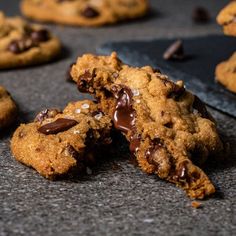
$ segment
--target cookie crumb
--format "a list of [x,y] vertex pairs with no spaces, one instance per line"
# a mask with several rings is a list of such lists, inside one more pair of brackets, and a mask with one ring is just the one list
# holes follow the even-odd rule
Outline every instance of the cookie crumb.
[[200,202],[196,201],[192,201],[191,204],[192,207],[196,209],[202,208],[202,204]]

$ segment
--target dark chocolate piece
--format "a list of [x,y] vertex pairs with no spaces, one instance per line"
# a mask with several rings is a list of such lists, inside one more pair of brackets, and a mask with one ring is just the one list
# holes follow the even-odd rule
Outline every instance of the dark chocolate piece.
[[99,12],[93,8],[89,6],[85,8],[81,13],[84,17],[89,18],[95,18],[95,17],[99,16]]
[[192,17],[193,21],[196,23],[202,24],[207,23],[210,21],[210,16],[208,10],[203,7],[197,7],[193,10]]
[[199,113],[200,113],[203,118],[209,119],[214,122],[215,122],[213,117],[211,116],[207,110],[205,105],[204,102],[203,102],[195,95],[194,97],[193,108],[197,110],[198,112]]
[[79,91],[84,93],[87,92],[88,92],[89,86],[89,82],[93,79],[93,75],[88,71],[85,72],[85,73],[80,76],[78,80],[77,85]]
[[39,43],[40,42],[44,42],[49,40],[49,32],[45,29],[39,29],[41,30],[34,31],[32,32],[30,36],[32,37],[30,38],[34,41],[33,42]]
[[117,100],[114,113],[113,114],[113,121],[116,128],[124,132],[125,133],[134,129],[135,121],[135,111],[132,107],[132,99],[133,95],[131,90],[128,88],[122,88],[119,92],[117,96]]
[[60,118],[55,121],[51,123],[46,124],[42,126],[39,128],[38,129],[39,132],[42,133],[46,135],[53,134],[57,134],[57,133],[65,131],[71,128],[77,124],[77,121],[70,119]]
[[176,41],[168,47],[166,51],[164,52],[163,57],[166,60],[183,60],[185,57],[184,53],[183,42],[180,40],[178,40]]

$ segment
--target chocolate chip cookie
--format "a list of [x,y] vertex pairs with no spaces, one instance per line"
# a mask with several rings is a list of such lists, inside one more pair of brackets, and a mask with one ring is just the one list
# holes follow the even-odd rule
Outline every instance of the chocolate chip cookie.
[[63,24],[85,26],[99,26],[107,24],[113,24],[119,21],[131,19],[140,17],[146,14],[148,7],[147,0],[23,0],[21,6],[22,13],[26,16],[32,19],[40,21],[51,22]]
[[26,66],[44,63],[52,60],[59,54],[61,47],[59,40],[48,31],[40,26],[36,25],[31,25],[26,22],[22,19],[18,17],[7,17],[0,11],[0,69],[6,69]]
[[11,141],[11,149],[14,157],[20,162],[37,170],[44,177],[51,179],[71,173],[79,174],[87,167],[93,164],[95,156],[98,156],[100,150],[106,145],[110,144],[111,142],[110,134],[111,124],[110,118],[101,112],[96,104],[88,100],[83,100],[85,101],[74,102],[67,105],[63,112],[62,112],[57,109],[48,109],[44,110],[37,115],[34,122],[27,124],[22,124],[15,132]]
[[0,86],[0,129],[7,127],[12,124],[15,120],[17,116],[17,109],[16,105],[14,101],[11,97],[9,93],[4,87]]
[[234,53],[227,61],[221,62],[221,63],[217,65],[215,73],[216,79],[216,80],[232,92],[236,93],[236,53]]
[[236,1],[231,1],[226,7],[221,10],[217,17],[217,22],[222,26],[223,26],[224,33],[227,35],[236,36]]
[[199,98],[186,90],[182,81],[174,82],[170,80],[164,75],[149,66],[138,68],[123,64],[118,58],[116,53],[113,53],[109,56],[97,56],[89,54],[83,56],[77,59],[77,63],[72,67],[71,74],[73,78],[76,82],[80,91],[93,94],[97,99],[103,112],[108,115],[113,120],[114,126],[124,134],[130,143],[130,150],[135,155],[142,170],[148,174],[155,173],[161,178],[174,183],[185,190],[189,197],[201,199],[215,192],[215,188],[207,176],[199,166],[204,163],[209,156],[222,151],[223,146],[216,129],[216,124],[203,103]]

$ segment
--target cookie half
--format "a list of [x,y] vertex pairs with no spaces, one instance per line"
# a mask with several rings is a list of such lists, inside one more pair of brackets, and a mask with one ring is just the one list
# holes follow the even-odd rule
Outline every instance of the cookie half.
[[0,11],[0,69],[5,69],[35,65],[48,62],[54,59],[59,54],[61,49],[61,45],[57,37],[54,36],[47,30],[38,25],[33,25],[29,24],[21,18],[17,17],[7,17]]
[[231,1],[228,5],[221,10],[217,17],[217,22],[222,26],[223,26],[224,33],[227,35],[236,36],[236,1]]
[[16,119],[17,115],[17,107],[14,101],[9,93],[4,87],[0,86],[0,129],[10,126]]
[[207,176],[199,166],[204,163],[209,156],[222,151],[223,146],[216,129],[216,124],[203,103],[200,99],[186,90],[182,81],[175,83],[166,76],[155,70],[149,66],[139,68],[130,66],[122,63],[114,52],[109,56],[98,56],[87,54],[77,59],[77,63],[72,67],[71,74],[73,78],[76,82],[80,91],[93,94],[99,102],[104,113],[108,115],[113,121],[115,127],[122,132],[130,143],[130,150],[136,157],[140,167],[145,172],[150,174],[155,173],[161,178],[169,181],[184,189],[191,198],[197,198],[201,199],[216,192],[214,186]]
[[93,164],[95,157],[99,155],[100,150],[105,146],[111,143],[110,133],[111,125],[111,120],[99,110],[96,104],[88,100],[71,103],[62,112],[56,109],[46,109],[38,114],[34,122],[27,124],[22,124],[15,132],[11,141],[11,151],[16,160],[35,169],[43,176],[50,179],[54,179],[59,176],[63,176],[72,173],[79,174],[87,167]]
[[24,15],[32,19],[45,22],[51,22],[63,24],[83,26],[98,26],[115,23],[119,21],[128,20],[140,17],[146,14],[148,9],[148,5],[147,0],[23,0],[21,4],[21,10]]
[[215,73],[216,79],[216,80],[232,92],[236,93],[236,53],[234,53],[227,61],[221,62],[221,63],[217,65]]

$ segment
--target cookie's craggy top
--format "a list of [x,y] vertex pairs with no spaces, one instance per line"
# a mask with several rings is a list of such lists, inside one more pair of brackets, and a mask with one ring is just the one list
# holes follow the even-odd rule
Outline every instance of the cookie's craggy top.
[[184,189],[191,198],[197,198],[201,199],[215,192],[215,188],[204,172],[197,165],[204,163],[209,155],[221,151],[223,147],[220,139],[217,133],[215,124],[212,120],[203,103],[195,96],[185,90],[182,82],[180,81],[175,84],[162,74],[148,66],[140,68],[131,67],[122,63],[117,57],[116,53],[112,53],[111,56],[96,56],[88,54],[78,58],[77,63],[72,67],[71,74],[73,78],[77,83],[80,91],[94,94],[100,103],[102,110],[110,116],[113,120],[115,127],[123,131],[126,137],[130,142],[130,149],[136,156],[139,164],[143,171],[147,173],[155,173],[161,178],[173,182]]
[[98,26],[106,24],[110,24],[115,23],[122,20],[130,19],[140,17],[146,14],[148,7],[147,0],[23,0],[21,5],[21,9],[24,15],[28,17],[36,20],[50,22],[73,25],[88,26]]
[[217,22],[221,25],[223,26],[224,32],[227,35],[236,36],[236,1],[231,1],[226,7],[222,9],[220,13],[218,14],[217,18]]
[[22,19],[18,17],[5,17],[1,11],[0,14],[0,69],[5,69],[25,66],[43,63],[51,60],[59,54],[61,47],[59,40],[42,27],[38,25],[31,25],[27,23]]
[[229,59],[229,60],[222,62],[221,63],[217,65],[215,75],[216,73],[216,80],[219,82],[232,92],[236,93],[236,53],[234,53]]
[[110,136],[111,122],[109,118],[99,111],[97,105],[91,101],[87,100],[71,103],[61,112],[56,109],[47,109],[38,114],[34,122],[27,124],[22,124],[15,132],[11,141],[11,149],[14,157],[19,161],[26,165],[34,168],[42,175],[47,178],[52,179],[58,176],[63,176],[72,172],[78,174],[87,166],[93,164],[95,156],[99,154],[101,147],[110,143],[111,141]]
[[4,128],[12,124],[15,120],[17,116],[17,108],[15,103],[8,92],[9,91],[6,91],[4,87],[0,86],[0,129]]

